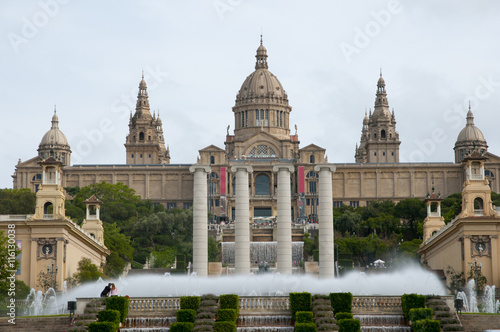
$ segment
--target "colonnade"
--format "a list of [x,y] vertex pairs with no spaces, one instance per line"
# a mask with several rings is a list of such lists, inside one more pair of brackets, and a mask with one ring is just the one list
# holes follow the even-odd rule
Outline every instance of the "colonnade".
[[[249,185],[248,176],[254,171],[251,165],[242,164],[232,166],[230,171],[236,174],[235,206],[235,274],[250,275],[250,208]],[[328,164],[319,164],[315,166],[315,171],[319,172],[319,208],[318,212],[319,224],[319,274],[323,277],[334,277],[333,205],[332,194],[332,174],[335,170],[335,166]],[[279,274],[292,274],[292,260],[291,199],[290,176],[295,171],[292,164],[286,163],[273,166],[273,172],[277,173],[277,264]],[[194,271],[199,276],[208,276],[208,270],[207,187],[207,175],[211,171],[208,165],[197,164],[190,167],[190,171],[194,173],[193,222],[193,261]]]

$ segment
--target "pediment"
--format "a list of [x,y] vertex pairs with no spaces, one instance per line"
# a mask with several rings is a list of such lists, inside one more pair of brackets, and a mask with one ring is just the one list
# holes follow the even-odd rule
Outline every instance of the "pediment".
[[500,157],[496,155],[489,152],[486,152],[485,155],[489,160],[488,159],[487,163],[500,163]]
[[327,150],[323,148],[314,144],[310,144],[305,147],[299,149],[299,151],[325,151]]
[[37,156],[22,162],[18,163],[15,168],[32,167],[40,167],[39,163],[41,160],[41,158]]
[[225,150],[221,148],[214,145],[210,145],[198,151],[201,152],[225,152]]

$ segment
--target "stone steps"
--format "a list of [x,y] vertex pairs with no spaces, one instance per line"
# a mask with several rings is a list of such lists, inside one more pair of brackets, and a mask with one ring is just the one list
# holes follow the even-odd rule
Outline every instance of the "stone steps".
[[0,319],[0,331],[12,331],[35,332],[41,332],[45,331],[58,332],[67,331],[71,320],[68,315],[63,317],[44,317],[22,318],[15,318],[15,324],[9,323],[7,319]]

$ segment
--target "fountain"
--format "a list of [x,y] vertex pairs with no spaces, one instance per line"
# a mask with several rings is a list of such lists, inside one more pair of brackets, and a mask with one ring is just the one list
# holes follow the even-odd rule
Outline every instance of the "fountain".
[[487,313],[497,313],[500,305],[500,301],[495,301],[495,286],[485,286],[483,293],[483,295],[478,295],[476,291],[475,284],[475,280],[471,279],[466,285],[465,291],[458,292],[456,299],[463,299],[463,311],[466,312],[476,313],[480,312]]
[[[26,315],[33,316],[52,314],[62,314],[64,311],[64,305],[58,305],[58,301],[55,290],[53,288],[49,288],[45,294],[41,291],[36,291],[32,288],[29,295],[27,296],[26,303],[28,303],[26,307]],[[63,293],[63,298],[67,296],[67,293]],[[67,302],[61,302],[65,304]]]
[[[266,242],[250,242],[250,262],[255,265],[257,265],[261,262],[277,262],[277,247],[278,243],[275,241]],[[222,256],[222,263],[234,265],[235,263],[235,242],[222,242],[221,246]],[[297,263],[303,260],[303,242],[292,242],[292,261]]]

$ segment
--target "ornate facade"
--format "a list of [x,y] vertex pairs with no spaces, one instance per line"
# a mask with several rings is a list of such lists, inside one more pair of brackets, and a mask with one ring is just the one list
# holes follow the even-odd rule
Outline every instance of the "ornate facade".
[[[301,148],[296,126],[294,133],[290,129],[290,119],[292,108],[289,104],[287,93],[276,76],[269,71],[268,53],[261,40],[256,56],[255,70],[245,79],[236,96],[235,104],[232,109],[234,118],[234,132],[227,131],[223,147],[211,145],[201,149],[197,158],[193,157],[193,163],[210,165],[211,171],[208,175],[208,190],[209,210],[220,219],[234,219],[235,174],[230,171],[233,166],[242,165],[252,166],[253,171],[249,174],[250,218],[277,216],[277,174],[272,171],[275,165],[285,163],[293,165],[294,170],[290,177],[292,219],[313,217],[317,214],[318,198],[317,188],[318,174],[314,169],[315,165],[328,162],[325,149],[313,144]],[[336,208],[342,205],[363,206],[374,200],[389,200],[399,201],[407,198],[416,197],[424,199],[434,186],[444,197],[461,190],[466,175],[461,163],[465,153],[479,146],[489,159],[485,164],[485,177],[494,192],[500,192],[500,185],[497,177],[500,171],[500,158],[487,152],[487,144],[480,130],[474,126],[472,111],[468,113],[466,126],[459,135],[455,146],[456,156],[455,163],[399,163],[399,147],[401,143],[396,127],[395,111],[390,111],[384,78],[378,78],[374,110],[364,117],[361,138],[355,154],[355,163],[345,164],[335,164],[336,170],[333,176],[333,204]],[[170,153],[165,147],[165,139],[159,115],[151,115],[146,84],[143,78],[139,85],[136,109],[129,122],[129,132],[126,138],[126,164],[65,166],[62,178],[63,187],[86,186],[96,182],[123,183],[136,190],[138,194],[168,208],[190,208],[193,201],[193,175],[189,170],[190,164],[170,164]],[[43,156],[54,152],[56,158],[69,165],[71,151],[65,137],[58,129],[58,119],[54,114],[51,130],[43,137],[39,150],[44,153],[24,162],[19,161],[13,176],[13,188],[29,188],[36,192],[42,179],[40,167],[37,163]],[[60,133],[59,137],[48,133]]]

